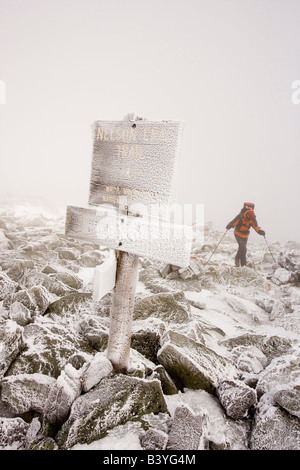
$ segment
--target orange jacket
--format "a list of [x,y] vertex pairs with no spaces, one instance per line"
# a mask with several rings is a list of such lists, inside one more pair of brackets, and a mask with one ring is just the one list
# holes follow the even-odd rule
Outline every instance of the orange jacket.
[[233,227],[235,227],[234,234],[242,238],[248,238],[250,231],[251,226],[257,233],[260,229],[261,228],[257,225],[257,221],[256,218],[252,219],[248,219],[247,217],[247,213],[248,211],[243,212],[245,213],[241,213],[232,220],[229,224]]

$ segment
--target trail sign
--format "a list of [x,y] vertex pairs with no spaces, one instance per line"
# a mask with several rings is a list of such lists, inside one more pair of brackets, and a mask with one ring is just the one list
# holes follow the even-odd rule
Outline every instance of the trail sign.
[[96,208],[91,207],[87,208],[68,206],[66,220],[66,235],[102,245],[115,250],[123,251],[141,256],[158,260],[162,262],[173,264],[180,267],[188,267],[190,260],[190,255],[192,239],[192,228],[189,226],[171,223],[158,219],[127,216],[119,212],[112,207],[100,206]]
[[169,204],[173,201],[175,194],[175,177],[177,170],[184,125],[183,121],[157,121],[137,120],[135,121],[96,121],[93,126],[93,151],[89,201],[90,205],[110,204],[120,206],[124,199],[128,207],[135,203],[146,204],[162,203]]
[[138,277],[138,257],[143,256],[184,267],[189,265],[192,237],[192,228],[178,224],[171,224],[161,218],[139,217],[139,211],[130,209],[136,204],[147,206],[172,204],[175,194],[175,183],[184,124],[180,121],[151,121],[127,118],[123,121],[95,121],[93,128],[93,152],[90,187],[89,204],[96,207],[83,208],[68,206],[66,220],[66,235],[98,243],[117,251],[117,258],[109,260],[95,271],[95,278],[93,298],[97,300],[115,285],[112,298],[107,356],[117,371],[128,370],[135,291]]

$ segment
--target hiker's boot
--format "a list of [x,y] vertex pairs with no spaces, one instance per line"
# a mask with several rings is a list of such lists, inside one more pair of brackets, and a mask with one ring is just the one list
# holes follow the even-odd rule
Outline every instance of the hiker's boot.
[[240,261],[236,256],[235,258],[235,266],[238,267],[240,266]]

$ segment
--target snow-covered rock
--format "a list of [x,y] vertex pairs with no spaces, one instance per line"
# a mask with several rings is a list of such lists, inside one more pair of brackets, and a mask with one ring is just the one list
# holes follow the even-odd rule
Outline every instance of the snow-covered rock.
[[189,303],[185,297],[184,292],[180,291],[179,292],[167,293],[162,293],[149,296],[144,299],[137,301],[134,308],[134,318],[139,320],[148,318],[153,316],[169,323],[186,323],[189,319],[189,315],[190,307]]
[[141,419],[143,415],[150,413],[158,413],[167,411],[166,404],[158,380],[149,381],[119,374],[112,378],[105,378],[97,386],[87,393],[76,399],[72,406],[70,416],[64,424],[58,434],[56,440],[61,448],[65,449],[73,446],[79,443],[88,443],[100,438],[106,434],[107,430],[115,426],[123,424],[127,421]]
[[168,436],[167,449],[172,450],[197,450],[201,447],[206,447],[202,441],[203,431],[203,423],[207,417],[200,413],[196,414],[188,405],[180,405],[175,410],[173,423],[170,432]]
[[23,347],[23,328],[15,322],[11,320],[6,320],[1,322],[0,323],[0,379],[2,378],[9,368],[11,364],[16,358]]
[[[78,351],[89,352],[88,346],[83,340],[74,327],[65,326],[51,320],[41,317],[37,317],[34,323],[31,323],[23,328],[23,333],[24,351],[17,357],[15,356],[15,361],[11,364],[12,359],[10,358],[11,367],[8,371],[9,375],[40,373],[56,378],[60,375],[62,369],[72,355]],[[16,348],[16,343],[13,344],[16,349],[16,356],[20,348]],[[22,328],[17,325],[20,330]]]
[[31,374],[23,374],[6,377],[1,380],[1,399],[11,411],[17,415],[23,414],[28,411],[35,411],[42,413],[51,388],[55,382],[55,379],[46,375],[38,373]]
[[103,378],[108,376],[113,370],[112,364],[107,358],[105,353],[99,353],[96,353],[91,362],[87,364],[82,373],[81,377],[82,387],[84,392],[87,392],[100,382]]
[[46,402],[43,409],[44,415],[48,422],[55,425],[58,425],[63,423],[68,415],[72,404],[80,395],[82,390],[82,384],[80,378],[80,374],[71,364],[67,364],[65,368],[52,386],[48,394]]
[[287,413],[278,407],[271,404],[266,401],[260,405],[255,415],[254,426],[251,434],[250,447],[253,450],[300,450],[300,423],[299,419]]
[[234,380],[224,380],[218,384],[217,391],[218,396],[222,405],[226,411],[227,415],[232,418],[236,420],[242,419],[246,417],[250,408],[256,404],[257,400],[257,396],[256,391],[248,386],[244,383],[240,381]]
[[280,285],[289,283],[294,277],[292,272],[287,270],[283,268],[278,268],[274,273],[272,277],[272,280],[275,284]]
[[300,419],[300,382],[297,384],[290,384],[290,386],[283,387],[275,392],[273,397],[276,403],[291,414],[291,415],[295,416]]
[[172,378],[179,389],[187,388],[196,389],[202,389],[214,393],[217,385],[221,378],[229,377],[235,378],[237,374],[237,370],[233,363],[202,344],[198,343],[184,335],[172,331],[168,331],[162,347],[158,352],[157,359],[164,367]]
[[0,449],[9,450],[24,450],[26,446],[26,434],[30,425],[22,419],[17,417],[15,418],[6,418],[0,417]]
[[259,396],[268,393],[273,393],[290,384],[292,385],[300,383],[300,351],[296,350],[293,354],[283,355],[277,358],[274,358],[271,362],[260,375],[257,384],[257,392]]
[[10,318],[18,324],[22,326],[24,326],[31,322],[32,318],[32,315],[30,311],[23,303],[16,301],[10,305]]
[[7,294],[10,294],[15,292],[20,289],[19,284],[11,279],[5,272],[0,272],[0,301],[4,299]]

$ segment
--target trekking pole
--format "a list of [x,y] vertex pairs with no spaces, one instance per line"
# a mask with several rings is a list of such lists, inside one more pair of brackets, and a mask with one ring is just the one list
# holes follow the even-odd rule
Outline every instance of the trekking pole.
[[274,261],[275,264],[276,262],[276,261],[271,250],[267,241],[266,237],[264,236],[265,241],[272,257]]
[[205,262],[204,266],[206,266],[213,255],[222,241],[228,231],[229,230],[226,230],[219,242],[212,253],[211,254],[207,261]]

